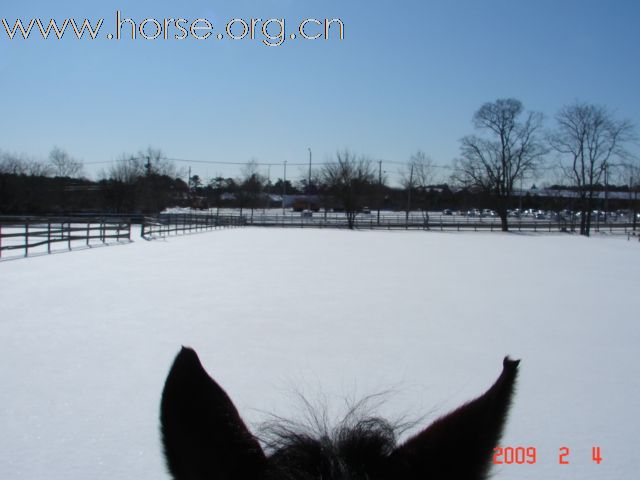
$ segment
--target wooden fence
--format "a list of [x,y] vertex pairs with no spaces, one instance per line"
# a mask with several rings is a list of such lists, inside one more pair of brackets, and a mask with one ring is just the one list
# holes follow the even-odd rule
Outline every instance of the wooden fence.
[[8,252],[16,251],[26,257],[32,254],[52,253],[53,251],[70,250],[74,248],[89,247],[99,244],[131,242],[131,220],[127,218],[69,217],[0,217],[0,258],[16,257]]
[[[357,215],[353,226],[358,229],[408,230],[467,231],[501,231],[500,218],[488,218],[436,215],[431,216],[427,219],[419,215],[382,215],[379,220],[375,214]],[[247,226],[259,226],[306,228],[348,228],[347,218],[341,214],[331,214],[315,213],[311,216],[297,215],[255,215],[246,217]],[[580,224],[579,219],[563,220],[556,220],[521,218],[509,218],[509,231],[540,232],[575,232],[580,230]],[[597,221],[593,220],[591,226],[592,232],[628,233],[635,229],[632,221]]]
[[[241,213],[237,212],[218,214],[193,212],[185,213],[162,214],[154,217],[145,217],[142,226],[142,236],[146,238],[203,231],[226,227],[245,226],[293,228],[340,228],[345,229],[349,227],[346,215],[338,213],[325,213],[304,214],[288,213],[283,215],[270,212]],[[361,214],[356,217],[354,224],[355,229],[408,230],[456,231],[501,231],[500,219],[496,217],[476,217],[432,215],[427,219],[420,215],[382,215],[379,220],[375,214]],[[579,232],[579,219],[559,220],[524,218],[509,218],[509,231],[536,232]],[[606,221],[592,220],[591,232],[629,233],[634,231],[633,222],[617,220]]]
[[173,234],[184,234],[193,233],[221,228],[227,228],[245,226],[247,223],[245,217],[240,215],[220,215],[198,214],[162,214],[152,217],[144,217],[141,230],[141,236],[146,239],[160,236],[167,236]]
[[[77,216],[67,217],[0,217],[0,259],[39,254],[109,243],[131,242],[132,219],[112,216],[98,217]],[[247,226],[308,228],[348,228],[347,218],[341,214],[287,215],[259,214],[249,215],[227,214],[179,213],[140,218],[142,238],[147,239],[175,234],[184,234],[224,228]],[[379,219],[374,215],[359,215],[355,221],[355,228],[360,229],[462,231],[501,231],[500,221],[493,218],[486,219],[442,216],[425,219],[420,216],[384,215]],[[576,221],[540,220],[518,218],[509,220],[510,231],[541,232],[574,232],[580,229]],[[600,222],[592,222],[592,231],[636,235],[635,223],[627,221]]]

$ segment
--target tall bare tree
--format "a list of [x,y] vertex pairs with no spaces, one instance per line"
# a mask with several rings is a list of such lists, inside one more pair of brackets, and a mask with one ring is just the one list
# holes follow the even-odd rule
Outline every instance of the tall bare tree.
[[36,177],[43,177],[52,175],[52,167],[46,163],[33,159],[26,155],[4,152],[0,152],[0,174],[21,175]]
[[419,149],[410,159],[409,164],[400,171],[401,180],[401,184],[407,192],[406,218],[408,222],[409,211],[416,205],[421,211],[426,224],[429,219],[428,213],[429,209],[429,186],[432,185],[435,175],[435,169],[433,160],[426,154]]
[[73,178],[81,176],[83,171],[83,162],[74,158],[66,151],[58,147],[54,147],[49,154],[49,162],[53,171],[53,175],[60,177],[66,177]]
[[562,108],[556,116],[557,128],[548,138],[551,147],[565,159],[564,170],[579,194],[581,215],[580,233],[589,237],[591,225],[591,214],[594,203],[595,192],[611,163],[615,161],[623,161],[630,156],[626,146],[636,138],[633,125],[628,120],[616,120],[607,108],[582,102],[576,102]]
[[142,159],[131,155],[122,154],[103,176],[108,179],[126,184],[134,184],[138,178],[144,175],[145,169],[144,163]]
[[180,181],[176,178],[184,172],[179,172],[172,161],[166,157],[162,151],[151,146],[144,150],[140,150],[136,155],[122,155],[110,169],[103,176],[112,198],[118,209],[156,213],[160,212],[172,202],[176,202],[182,199],[188,192],[181,191]]
[[173,162],[169,160],[162,150],[150,146],[145,149],[138,151],[137,158],[144,163],[145,172],[147,176],[151,176],[155,175],[160,176],[166,176],[171,178],[175,178],[182,175],[182,172],[178,172]]
[[26,175],[26,159],[20,157],[19,155],[0,151],[0,174],[15,175]]
[[257,159],[253,158],[242,167],[241,172],[242,177],[237,182],[240,186],[237,196],[237,200],[239,204],[241,215],[243,207],[249,207],[251,211],[251,219],[253,219],[254,208],[258,207],[260,198],[263,193],[264,186],[267,180],[266,176],[262,175],[259,170]]
[[340,202],[347,216],[347,222],[350,229],[354,229],[356,216],[362,209],[368,196],[373,193],[377,181],[374,167],[371,161],[365,157],[359,157],[347,150],[337,152],[335,160],[324,164],[320,171],[321,180],[327,190],[334,198]]
[[473,121],[475,128],[485,133],[484,137],[473,135],[466,136],[461,139],[461,157],[455,161],[453,179],[464,186],[484,192],[488,197],[500,218],[503,231],[508,231],[507,209],[512,198],[516,180],[527,173],[535,170],[547,151],[539,138],[539,132],[542,127],[542,114],[535,112],[525,112],[522,103],[516,99],[499,99],[494,102],[486,103],[474,114]]

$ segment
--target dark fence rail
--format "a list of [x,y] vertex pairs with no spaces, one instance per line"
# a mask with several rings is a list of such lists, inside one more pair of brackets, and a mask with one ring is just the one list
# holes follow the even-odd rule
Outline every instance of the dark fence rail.
[[[50,253],[55,250],[79,248],[99,244],[130,242],[133,217],[98,216],[43,217],[0,216],[0,259],[19,256],[28,256],[33,253]],[[161,214],[153,217],[141,217],[134,219],[141,224],[141,236],[146,239],[176,234],[184,234],[224,228],[247,226],[303,228],[350,228],[346,216],[342,214],[290,214],[282,215],[270,213],[243,215],[236,213],[215,214],[194,212]],[[362,214],[355,217],[354,228],[361,229],[460,231],[501,231],[500,219],[455,216],[433,215],[426,219],[420,215],[384,215],[379,218],[374,214]],[[541,232],[579,232],[579,219],[565,220],[542,220],[527,218],[510,218],[509,225],[510,231]],[[631,221],[597,221],[592,221],[592,231],[636,235],[636,225]]]
[[174,234],[182,234],[193,233],[221,228],[226,228],[244,226],[247,224],[246,217],[239,215],[221,215],[199,214],[162,214],[151,217],[144,217],[141,230],[141,236],[146,239]]
[[7,253],[15,250],[26,257],[33,253],[52,253],[58,245],[63,249],[70,250],[81,247],[90,247],[97,244],[131,242],[131,218],[100,218],[83,216],[65,217],[14,217],[0,216],[0,258],[16,257]]
[[[146,238],[156,236],[194,232],[232,226],[278,227],[286,228],[350,228],[347,218],[343,213],[323,212],[310,214],[290,212],[283,214],[271,211],[250,213],[228,212],[218,214],[193,211],[189,213],[172,213],[151,217],[145,217],[142,228],[142,236]],[[354,227],[358,229],[411,230],[501,231],[500,219],[496,217],[484,217],[436,215],[423,216],[419,213],[413,213],[408,216],[404,214],[384,214],[379,217],[373,214],[359,214],[354,221]],[[570,219],[536,219],[528,217],[509,218],[509,230],[514,231],[537,232],[577,232],[580,227],[580,220],[577,216]],[[617,219],[606,221],[599,219],[592,219],[591,230],[595,232],[629,233],[634,231],[633,221]]]
[[[488,218],[436,215],[425,218],[419,215],[383,215],[379,220],[375,214],[357,215],[353,226],[359,229],[414,230],[501,231],[501,224],[499,218]],[[246,218],[247,225],[257,226],[308,228],[349,228],[346,216],[342,215],[317,213],[312,215],[255,215]],[[524,218],[509,218],[509,230],[514,231],[543,232],[573,232],[580,230],[580,219],[562,220],[555,220]],[[630,221],[600,221],[592,220],[591,228],[593,232],[609,232],[626,233],[634,230],[634,224]]]

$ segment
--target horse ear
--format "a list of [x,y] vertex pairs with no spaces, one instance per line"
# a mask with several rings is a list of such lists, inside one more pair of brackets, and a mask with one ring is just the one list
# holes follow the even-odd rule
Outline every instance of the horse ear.
[[412,478],[446,478],[454,480],[478,480],[485,479],[491,464],[492,454],[501,436],[511,402],[516,379],[519,360],[510,360],[507,356],[503,362],[503,371],[492,387],[481,396],[439,419],[395,450],[391,457],[394,462],[399,462],[398,467],[413,472]]
[[251,434],[240,417],[237,410],[226,393],[206,372],[201,364],[195,351],[184,346],[176,358],[165,383],[161,404],[161,426],[165,457],[169,471],[175,480],[197,480],[249,478],[260,479],[265,463],[265,456],[258,442]]

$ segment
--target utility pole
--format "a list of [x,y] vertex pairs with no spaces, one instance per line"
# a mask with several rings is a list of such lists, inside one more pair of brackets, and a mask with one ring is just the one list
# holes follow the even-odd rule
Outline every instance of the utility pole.
[[[634,184],[634,175],[633,170],[630,177],[629,201],[630,199],[630,211],[633,217],[632,226],[635,233],[637,226],[637,204],[638,190],[637,185]],[[633,187],[633,192],[631,191]]]
[[270,193],[270,170],[271,164],[268,164],[268,168],[267,181],[265,186],[268,190],[266,191],[265,200],[265,205],[263,209],[263,216],[265,213],[266,208],[269,208],[271,200]]
[[287,161],[285,160],[283,165],[284,169],[283,178],[283,194],[282,201],[283,217],[285,214],[285,207],[286,187],[286,173]]
[[308,210],[311,210],[311,201],[310,197],[311,191],[311,182],[312,160],[312,152],[310,147],[308,147],[309,155],[309,162],[308,177],[307,190]]
[[308,193],[310,193],[311,183],[312,160],[312,152],[310,147],[308,148],[309,154],[309,159],[308,178],[308,182],[307,187]]
[[378,160],[379,166],[379,172],[378,193],[378,198],[377,219],[377,224],[379,227],[380,223],[380,210],[382,198],[381,192],[382,194],[382,170],[381,166],[382,164],[382,160]]
[[605,224],[607,223],[608,213],[608,165],[605,161],[604,168],[604,180],[605,184],[604,201],[604,220]]
[[406,215],[406,227],[408,230],[409,215],[411,207],[411,192],[413,185],[413,174],[414,166],[412,162],[411,166],[409,183],[408,188],[407,208]]
[[519,206],[518,211],[519,209],[518,215],[519,219],[522,215],[522,207],[523,187],[523,173],[521,173],[520,178],[520,183],[519,202]]

